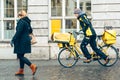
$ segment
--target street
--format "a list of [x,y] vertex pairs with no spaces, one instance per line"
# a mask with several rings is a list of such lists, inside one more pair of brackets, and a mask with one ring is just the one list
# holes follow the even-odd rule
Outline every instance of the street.
[[23,76],[16,76],[14,75],[17,70],[18,70],[19,66],[19,64],[17,60],[0,60],[0,80],[119,80],[120,76],[120,60],[118,60],[118,61],[114,66],[110,67],[104,67],[100,65],[96,60],[96,62],[92,62],[88,64],[82,63],[83,62],[79,60],[77,64],[77,65],[72,68],[64,68],[59,64],[57,60],[32,60],[33,63],[37,64],[38,68],[36,74],[33,76],[29,67],[25,65],[25,75]]

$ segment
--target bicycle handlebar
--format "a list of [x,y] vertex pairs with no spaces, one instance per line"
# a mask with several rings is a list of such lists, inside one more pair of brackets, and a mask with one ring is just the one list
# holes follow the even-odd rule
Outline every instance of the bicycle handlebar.
[[81,31],[77,32],[78,31],[73,31],[72,33],[75,38],[77,39],[77,35],[81,34],[85,34]]

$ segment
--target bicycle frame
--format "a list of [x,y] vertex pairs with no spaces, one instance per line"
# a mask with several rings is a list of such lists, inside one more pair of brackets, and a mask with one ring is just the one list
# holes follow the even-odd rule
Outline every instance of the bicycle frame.
[[[75,58],[76,56],[75,50],[76,51],[78,55],[83,55],[84,56],[83,52],[82,52],[78,43],[77,44],[77,40],[76,39],[74,45],[71,46],[65,45],[66,49],[67,48],[71,51],[71,55],[74,55]],[[101,47],[105,45],[103,41],[100,43],[98,43],[99,39],[99,37],[97,37],[97,41],[96,42],[98,46],[98,47],[102,48]],[[102,53],[103,51],[106,55],[108,54],[106,54],[109,47],[113,45],[107,45],[108,47],[107,48],[102,50]],[[97,54],[93,51],[91,52],[90,53],[92,58],[94,58],[94,55]],[[72,33],[71,35],[73,35]]]
[[[76,38],[75,37],[77,35],[70,33],[71,34],[70,38],[71,37],[70,42],[64,43],[66,42],[62,42],[58,43],[59,48],[61,48],[61,49],[58,55],[58,60],[61,65],[66,68],[70,68],[76,64],[78,60],[78,59],[82,58],[80,59],[85,59],[83,58],[84,56],[84,55],[81,50],[80,47],[80,46],[77,42]],[[96,61],[97,60],[102,66],[109,67],[113,65],[117,62],[118,58],[118,54],[119,54],[117,50],[113,45],[114,44],[105,44],[101,38],[102,37],[97,36],[96,42],[98,47],[99,47],[99,49],[103,51],[103,54],[104,52],[106,56],[107,55],[110,59],[110,61],[106,64],[105,65],[105,60],[98,55],[93,51],[90,52],[91,56],[91,59],[92,57],[93,61]],[[74,38],[71,36],[75,36],[74,37],[76,39],[73,39]],[[72,43],[72,44],[69,43],[73,42]]]

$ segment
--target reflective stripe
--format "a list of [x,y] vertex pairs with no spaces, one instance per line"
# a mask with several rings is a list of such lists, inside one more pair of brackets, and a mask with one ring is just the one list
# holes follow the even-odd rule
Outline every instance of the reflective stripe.
[[85,26],[86,26],[85,22],[84,25]]
[[82,21],[83,21],[81,17],[79,20]]
[[82,27],[80,25],[80,30],[82,30]]
[[84,14],[84,16],[87,21],[87,18]]
[[85,19],[88,21],[88,19],[84,14]]
[[91,36],[92,34],[91,30],[90,29],[89,27],[86,31],[86,36]]

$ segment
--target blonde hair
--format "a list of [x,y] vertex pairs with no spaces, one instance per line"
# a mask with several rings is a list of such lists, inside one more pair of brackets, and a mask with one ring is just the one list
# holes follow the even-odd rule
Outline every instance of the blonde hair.
[[27,16],[27,14],[25,10],[22,10],[18,12],[18,17],[23,17]]

